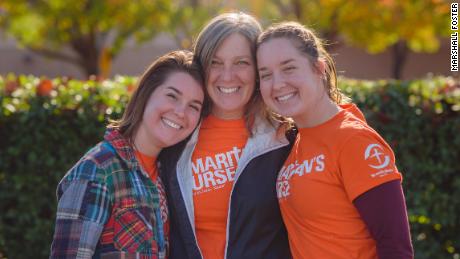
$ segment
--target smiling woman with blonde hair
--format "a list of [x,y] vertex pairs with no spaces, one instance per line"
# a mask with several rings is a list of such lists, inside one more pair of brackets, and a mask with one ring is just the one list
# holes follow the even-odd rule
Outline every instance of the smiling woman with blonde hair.
[[277,131],[277,124],[266,119],[261,108],[263,104],[258,89],[255,50],[256,39],[261,32],[261,27],[255,18],[245,13],[226,13],[213,18],[199,34],[194,46],[195,56],[205,73],[205,84],[207,93],[211,100],[211,114],[204,119],[199,129],[192,136],[175,166],[165,169],[166,182],[171,212],[171,249],[170,258],[203,258],[207,259],[226,258],[230,259],[255,258],[290,258],[290,252],[285,228],[281,216],[276,196],[276,176],[291,147],[283,130]]
[[284,116],[292,117],[299,131],[292,150],[278,175],[277,184],[277,192],[283,218],[288,231],[291,250],[294,258],[347,259],[351,258],[370,259],[405,259],[413,257],[406,206],[401,185],[402,177],[396,166],[395,158],[392,149],[379,134],[367,124],[363,114],[354,104],[345,102],[345,98],[338,89],[334,62],[323,46],[319,38],[309,29],[296,22],[285,22],[270,27],[259,36],[257,54],[261,93],[264,101],[273,111]]

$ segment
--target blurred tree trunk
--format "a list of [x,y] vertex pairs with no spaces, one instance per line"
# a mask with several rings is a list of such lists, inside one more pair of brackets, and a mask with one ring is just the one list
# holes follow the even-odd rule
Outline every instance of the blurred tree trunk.
[[401,40],[395,44],[391,47],[392,59],[392,69],[391,67],[392,74],[391,74],[394,79],[401,79],[401,78],[405,63],[406,63],[409,50],[405,41]]
[[81,60],[80,67],[85,73],[87,77],[94,75],[99,75],[101,71],[100,70],[99,62],[101,51],[96,45],[95,38],[93,33],[89,34],[84,37],[77,38],[72,41],[71,44],[72,47],[75,52],[78,53],[79,59]]

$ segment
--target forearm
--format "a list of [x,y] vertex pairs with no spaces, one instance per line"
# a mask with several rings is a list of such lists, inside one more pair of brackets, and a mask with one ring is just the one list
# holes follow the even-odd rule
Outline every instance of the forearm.
[[62,194],[59,198],[57,209],[55,230],[51,250],[50,258],[91,258],[93,255],[103,229],[104,224],[107,220],[110,209],[107,188],[102,184],[90,181],[82,180],[75,181],[64,183],[60,186],[63,190]]
[[414,257],[413,250],[411,242],[409,226],[404,196],[399,179],[385,183],[370,190],[356,198],[353,202],[367,226],[371,235],[375,239],[377,246],[377,251],[379,259],[405,259]]
[[55,232],[51,249],[50,258],[92,258],[103,228],[104,227],[93,222],[73,219],[57,219],[56,224]]

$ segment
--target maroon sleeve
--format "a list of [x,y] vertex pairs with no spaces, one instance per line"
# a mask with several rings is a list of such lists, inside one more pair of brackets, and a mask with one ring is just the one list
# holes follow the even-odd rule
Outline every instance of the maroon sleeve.
[[378,257],[380,259],[401,259],[414,258],[413,250],[411,240],[405,200],[401,184],[399,180],[395,180],[380,185],[372,189],[357,197],[353,202],[369,230],[372,237],[376,240]]

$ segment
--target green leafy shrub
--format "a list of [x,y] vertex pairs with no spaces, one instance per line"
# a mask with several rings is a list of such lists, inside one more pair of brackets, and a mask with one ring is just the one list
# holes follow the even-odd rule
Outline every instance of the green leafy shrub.
[[[18,77],[8,76],[0,81],[2,89],[0,120],[0,228],[0,252],[9,258],[47,258],[53,233],[56,204],[55,187],[64,174],[83,154],[86,150],[102,139],[106,120],[109,115],[119,116],[127,97],[126,85],[131,85],[133,79],[120,77],[112,81],[83,81],[69,80],[64,78],[51,80],[22,76]],[[53,88],[46,87],[51,84]]]
[[358,105],[364,113],[369,124],[379,132],[393,148],[396,157],[398,168],[403,174],[403,185],[405,192],[411,227],[412,238],[415,251],[415,258],[421,259],[428,258],[459,258],[460,248],[460,236],[458,232],[460,228],[460,156],[460,83],[449,77],[437,77],[423,80],[416,80],[408,82],[386,81],[379,81],[375,82],[365,81],[345,80],[341,82],[341,87]]
[[[108,118],[119,118],[136,78],[118,77],[111,81],[81,81],[61,78],[51,79],[9,75],[0,79],[0,258],[44,258],[48,256],[53,232],[56,204],[55,189],[58,182],[64,174],[81,156],[86,150],[101,140]],[[416,258],[452,258],[459,255],[460,248],[460,236],[457,232],[460,228],[460,176],[460,84],[449,77],[435,77],[407,82],[391,81],[363,81],[340,79],[341,89],[355,101],[365,114],[369,124],[382,134],[395,151],[398,167],[404,176],[404,184]]]

